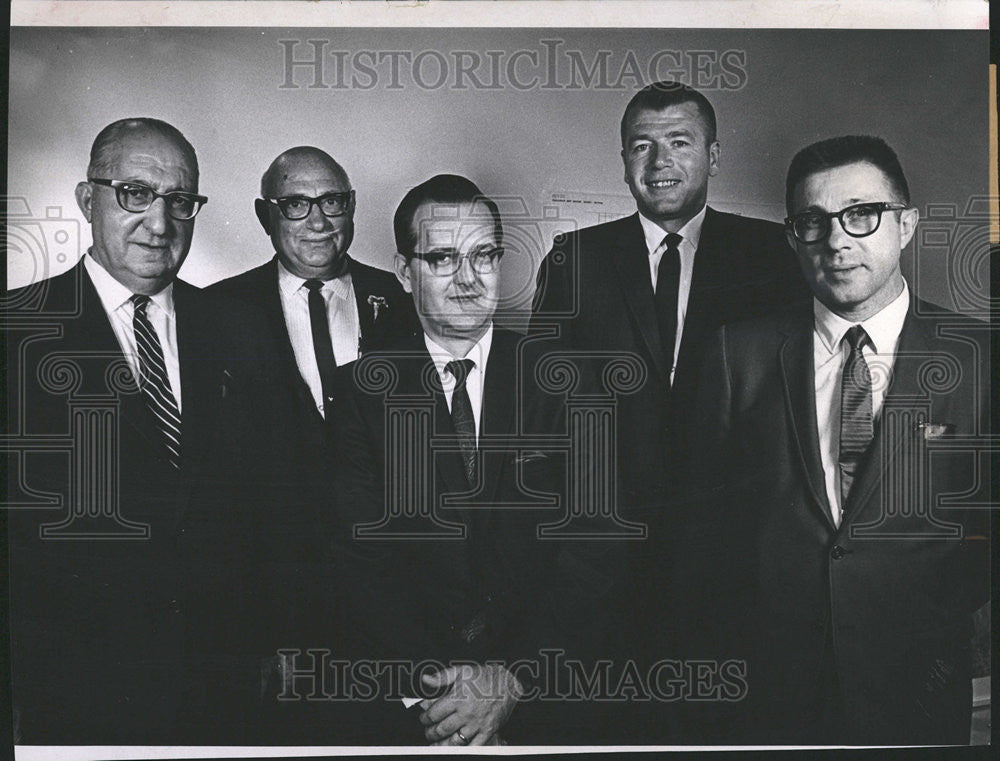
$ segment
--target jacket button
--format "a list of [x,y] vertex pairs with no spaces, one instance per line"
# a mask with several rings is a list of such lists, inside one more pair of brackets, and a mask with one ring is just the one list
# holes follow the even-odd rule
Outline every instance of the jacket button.
[[833,560],[840,560],[845,556],[846,552],[844,548],[836,544],[832,549],[830,555]]

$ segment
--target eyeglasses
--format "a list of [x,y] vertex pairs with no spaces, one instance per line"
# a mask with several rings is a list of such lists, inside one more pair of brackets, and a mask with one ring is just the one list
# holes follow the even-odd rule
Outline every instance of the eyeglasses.
[[439,276],[454,275],[460,268],[462,259],[467,258],[472,269],[478,274],[489,274],[494,272],[498,269],[500,260],[504,253],[504,247],[495,247],[488,249],[478,249],[464,256],[452,250],[439,250],[422,253],[418,252],[411,252],[408,256],[422,260],[426,262],[433,275]]
[[831,230],[831,219],[838,218],[846,234],[858,238],[873,234],[879,228],[883,211],[907,209],[908,205],[900,203],[874,202],[851,205],[837,212],[806,211],[785,219],[785,227],[790,229],[797,240],[804,243],[816,243],[827,238]]
[[116,194],[116,199],[120,207],[128,212],[141,213],[150,208],[157,198],[164,198],[168,215],[175,219],[183,221],[193,219],[208,200],[205,196],[176,191],[167,193],[160,193],[145,185],[135,182],[94,178],[88,178],[88,182],[113,188]]
[[331,193],[318,197],[312,198],[304,196],[291,196],[276,198],[266,198],[262,199],[277,206],[282,215],[288,220],[299,220],[307,218],[312,210],[314,204],[319,206],[321,213],[327,217],[334,217],[348,213],[352,210],[354,198],[354,189],[348,191]]

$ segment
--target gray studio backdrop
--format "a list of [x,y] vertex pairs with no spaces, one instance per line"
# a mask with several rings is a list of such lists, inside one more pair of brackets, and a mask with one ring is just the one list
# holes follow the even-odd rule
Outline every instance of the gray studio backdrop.
[[465,174],[503,202],[510,237],[504,275],[505,311],[522,317],[535,269],[553,233],[630,211],[619,151],[619,118],[634,90],[654,78],[677,78],[702,88],[717,108],[723,167],[710,186],[710,204],[777,220],[783,216],[783,176],[794,151],[814,140],[842,133],[880,134],[897,149],[910,181],[914,202],[930,220],[905,263],[923,298],[964,311],[982,311],[988,289],[986,246],[988,37],[985,32],[955,31],[390,29],[107,29],[13,28],[10,51],[8,205],[11,227],[8,251],[9,286],[22,285],[68,269],[89,244],[89,231],[74,203],[73,188],[84,175],[90,143],[103,125],[122,116],[155,116],[179,126],[198,150],[202,192],[211,199],[197,220],[193,247],[181,275],[200,286],[260,264],[273,253],[252,212],[261,173],[275,155],[293,145],[316,144],[341,160],[357,190],[356,238],[351,253],[361,260],[387,269],[394,251],[390,218],[406,189],[440,171]]

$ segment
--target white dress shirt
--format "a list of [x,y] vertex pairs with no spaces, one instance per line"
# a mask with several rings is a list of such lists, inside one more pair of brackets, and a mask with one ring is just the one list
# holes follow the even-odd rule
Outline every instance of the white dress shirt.
[[[308,387],[321,416],[324,411],[322,383],[314,348],[308,302],[309,291],[305,286],[305,279],[291,273],[279,260],[277,268],[280,299],[286,326],[298,369]],[[350,273],[346,273],[340,277],[324,282],[320,292],[327,305],[326,311],[335,360],[338,366],[353,362],[359,357],[360,337],[360,325],[356,300]]]
[[[97,262],[88,251],[84,258],[84,267],[99,296],[120,347],[138,382],[140,371],[138,352],[133,326],[134,306],[130,299],[134,293],[118,281]],[[179,355],[177,340],[175,308],[172,294],[173,282],[152,297],[146,309],[146,314],[160,342],[169,382],[179,413],[182,409]]]
[[[674,343],[674,354],[670,374],[670,381],[672,385],[677,359],[679,353],[690,292],[696,251],[699,243],[707,206],[703,209],[676,232],[683,237],[678,246],[680,257],[680,269],[677,310],[677,331]],[[667,234],[665,230],[640,212],[639,218],[643,231],[649,256],[649,263],[651,282],[655,293],[659,264],[665,250],[664,239]]]
[[878,418],[890,379],[899,337],[909,308],[909,290],[904,280],[903,290],[897,298],[879,312],[860,323],[851,322],[835,314],[814,298],[814,360],[816,411],[821,459],[824,472],[825,486],[835,525],[840,526],[842,511],[839,468],[841,397],[841,385],[844,366],[850,353],[850,346],[843,340],[847,331],[857,323],[863,327],[869,338],[862,350],[872,378],[873,417]]
[[455,378],[444,368],[448,362],[458,359],[470,359],[475,363],[466,380],[466,386],[475,421],[477,444],[480,431],[481,414],[486,367],[493,337],[493,326],[492,321],[485,333],[464,357],[455,357],[424,333],[424,341],[441,381],[447,405],[450,413],[455,385]]

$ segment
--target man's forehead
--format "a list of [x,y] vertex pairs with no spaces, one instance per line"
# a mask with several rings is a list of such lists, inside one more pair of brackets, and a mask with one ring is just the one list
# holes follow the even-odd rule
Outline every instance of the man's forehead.
[[302,186],[322,186],[330,192],[343,192],[350,189],[347,179],[339,169],[318,158],[304,157],[283,163],[278,167],[274,178],[275,186],[282,191]]
[[413,223],[416,229],[418,244],[427,250],[444,248],[453,249],[461,249],[470,248],[485,244],[495,244],[495,227],[493,218],[488,208],[483,204],[478,202],[474,205],[466,204],[443,204],[427,202],[419,206],[415,214]]
[[797,209],[808,206],[824,207],[831,205],[843,206],[854,202],[891,200],[895,195],[891,181],[881,169],[868,162],[856,162],[849,164],[821,169],[806,176],[797,185],[794,197]]
[[[191,179],[195,172],[195,167],[189,153],[171,139],[154,133],[130,135],[119,143],[115,158],[116,174],[125,174],[138,172],[169,173],[179,173],[185,181]],[[130,179],[122,176],[114,179]]]
[[679,129],[704,131],[705,127],[703,118],[697,106],[690,102],[677,103],[662,109],[643,108],[631,113],[627,123],[628,131],[632,133],[652,129]]

